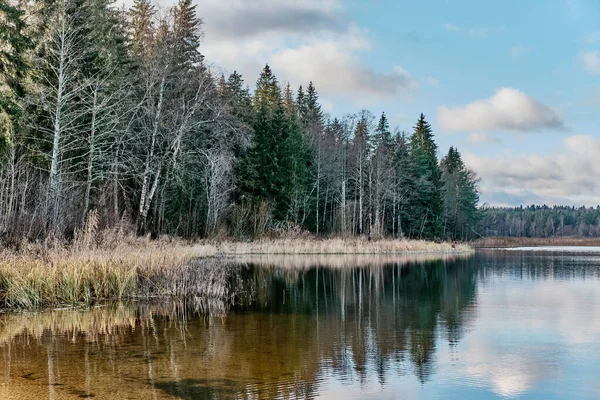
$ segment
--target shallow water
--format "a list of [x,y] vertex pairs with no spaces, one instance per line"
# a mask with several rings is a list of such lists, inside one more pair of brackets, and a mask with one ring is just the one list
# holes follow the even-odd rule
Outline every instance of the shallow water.
[[554,252],[577,253],[600,253],[600,247],[596,246],[543,246],[539,247],[522,247],[508,248],[502,249],[508,251],[525,251],[548,252]]
[[186,302],[167,301],[153,304],[112,304],[87,310],[0,315],[0,399],[192,399],[215,398],[258,399],[292,398],[459,399],[522,398],[531,399],[600,398],[600,279],[600,254],[482,251],[469,258],[455,257],[434,261],[431,256],[422,256],[416,261],[386,257],[256,258],[240,264],[232,284],[237,296],[218,299],[190,299]]

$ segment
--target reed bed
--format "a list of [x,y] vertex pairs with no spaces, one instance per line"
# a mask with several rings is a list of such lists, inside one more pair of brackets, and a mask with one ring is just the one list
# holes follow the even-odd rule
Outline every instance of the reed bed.
[[[139,240],[134,243],[128,243],[110,248],[81,249],[74,246],[67,248],[62,247],[44,248],[33,247],[19,251],[3,250],[0,254],[0,307],[26,309],[48,306],[91,304],[99,300],[118,300],[156,295],[175,292],[188,282],[188,278],[183,278],[192,268],[191,259],[214,256],[216,252],[214,246],[201,244],[185,245],[181,243],[153,242]],[[170,280],[166,285],[167,276]]]
[[432,253],[438,254],[442,253],[467,253],[473,251],[468,245],[458,244],[454,250],[448,242],[439,243],[417,240],[394,240],[390,239],[372,240],[365,238],[351,238],[315,239],[317,238],[260,240],[251,242],[222,242],[216,245],[219,254],[234,255],[275,254],[381,254],[400,254],[409,252]]
[[[282,256],[287,255],[351,255],[400,257],[410,252],[440,256],[446,254],[465,254],[472,251],[469,246],[459,245],[453,250],[449,243],[437,243],[409,240],[368,240],[364,238],[334,239],[305,238],[262,240],[252,242],[208,241],[193,243],[167,238],[155,241],[130,235],[111,239],[111,235],[91,229],[82,233],[68,246],[60,243],[24,244],[17,250],[0,250],[0,308],[11,309],[34,309],[44,307],[92,305],[106,300],[147,299],[163,297],[181,297],[196,298],[201,307],[209,307],[200,302],[200,298],[225,298],[236,292],[229,287],[239,256],[260,255]],[[352,266],[354,262],[341,257],[335,264]],[[228,262],[228,256],[237,256]]]

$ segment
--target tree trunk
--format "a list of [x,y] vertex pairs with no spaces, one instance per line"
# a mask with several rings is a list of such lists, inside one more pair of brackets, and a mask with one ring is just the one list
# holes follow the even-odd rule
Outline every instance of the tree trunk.
[[89,143],[89,151],[87,167],[87,176],[85,193],[84,198],[84,204],[82,216],[82,222],[81,226],[84,226],[86,221],[87,213],[89,209],[90,201],[90,195],[92,186],[93,160],[95,148],[96,119],[97,111],[96,109],[97,105],[97,86],[94,90],[92,109],[92,114]]

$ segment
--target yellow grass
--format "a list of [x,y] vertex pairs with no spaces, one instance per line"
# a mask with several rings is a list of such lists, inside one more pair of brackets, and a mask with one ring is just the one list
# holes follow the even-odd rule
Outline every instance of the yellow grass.
[[360,237],[358,238],[310,239],[287,239],[261,240],[250,242],[222,242],[217,245],[218,254],[236,255],[259,254],[399,254],[409,252],[438,253],[472,252],[471,247],[459,243],[453,250],[448,242],[437,243],[417,240],[398,240],[386,239],[370,241]]
[[[222,293],[222,286],[226,280],[226,270],[207,278],[203,274],[209,274],[209,269],[198,271],[198,266],[192,263],[192,259],[232,255],[381,255],[392,257],[417,252],[430,255],[461,254],[473,251],[468,247],[460,244],[453,250],[448,243],[401,240],[385,240],[369,241],[362,238],[340,239],[288,239],[262,240],[251,242],[201,242],[193,244],[179,240],[165,239],[157,241],[127,236],[112,242],[87,238],[79,239],[69,246],[48,243],[35,245],[25,244],[19,251],[9,250],[0,251],[0,307],[28,309],[46,306],[77,305],[88,305],[100,300],[116,300],[162,296],[184,295],[191,289],[217,295]],[[202,261],[201,265],[206,266],[209,261]]]
[[0,252],[0,305],[11,308],[33,308],[46,305],[77,304],[89,304],[96,299],[122,299],[136,296],[140,281],[148,280],[162,273],[167,269],[172,270],[186,266],[194,258],[212,256],[216,254],[214,246],[201,244],[187,245],[182,243],[154,242],[138,240],[109,248],[82,249],[58,247],[47,249],[31,246],[18,252],[6,250]]

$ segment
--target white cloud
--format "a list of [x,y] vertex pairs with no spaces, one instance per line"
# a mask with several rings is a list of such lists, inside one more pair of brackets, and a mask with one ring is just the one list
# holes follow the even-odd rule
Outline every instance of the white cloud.
[[506,130],[518,132],[534,131],[543,129],[552,130],[565,130],[565,125],[560,116],[550,108],[519,90],[514,88],[507,87],[497,89],[492,97],[464,105],[450,108],[442,105],[438,111],[438,119],[443,130],[451,132],[463,131],[470,132],[483,132],[497,130]]
[[448,23],[446,24],[442,25],[443,29],[450,31],[454,31],[456,32],[460,30],[461,29],[457,26],[453,24]]
[[600,53],[597,51],[587,51],[580,53],[580,57],[583,63],[584,67],[589,73],[596,74],[600,74]]
[[359,93],[368,95],[374,98],[414,93],[417,88],[416,82],[406,70],[398,66],[388,73],[378,73],[362,66],[354,59],[351,51],[334,41],[319,41],[296,48],[289,48],[276,52],[271,59],[272,66],[276,72],[283,71],[287,77],[301,83],[313,80],[321,93],[332,95]]
[[430,76],[426,78],[426,82],[431,86],[435,88],[439,88],[439,81],[435,78]]
[[519,155],[505,154],[489,157],[479,156],[469,152],[464,154],[465,163],[482,177],[482,201],[497,205],[512,205],[538,203],[549,204],[595,205],[600,203],[600,141],[592,136],[577,135],[562,139],[562,151],[543,156],[536,154],[523,154]]
[[[552,270],[552,261],[546,263],[551,271],[548,280],[524,275],[522,283],[526,290],[515,290],[515,281],[497,275],[510,275],[513,270],[520,271],[521,263],[508,261],[504,269],[497,274],[488,273],[491,290],[481,290],[477,299],[477,315],[454,358],[440,351],[440,368],[456,379],[463,379],[468,375],[470,385],[492,390],[496,395],[507,398],[527,397],[540,392],[548,382],[563,382],[568,371],[563,362],[573,352],[594,344],[600,334],[600,294],[595,279],[582,280],[580,275],[589,261],[589,255],[572,262],[578,266],[577,271],[567,271],[568,279],[561,279],[552,274],[561,274],[559,269]],[[584,360],[593,359],[593,352]]]
[[334,97],[348,97],[363,101],[365,96],[369,99],[410,96],[416,92],[418,86],[415,79],[404,69],[392,66],[386,70],[374,70],[363,63],[365,53],[371,49],[371,39],[367,31],[357,26],[350,19],[339,0],[257,0],[253,1],[235,0],[230,1],[214,0],[204,0],[198,12],[204,21],[205,36],[201,49],[207,60],[228,71],[238,70],[250,85],[254,83],[265,64],[269,62],[280,82],[289,81],[294,87],[312,80],[320,93],[329,101]]
[[497,137],[492,136],[486,133],[480,133],[475,132],[468,134],[467,139],[468,143],[475,145],[494,144],[500,144],[501,140]]
[[530,49],[526,47],[525,47],[521,44],[515,44],[511,49],[511,57],[514,58],[518,58],[523,56],[529,53]]

